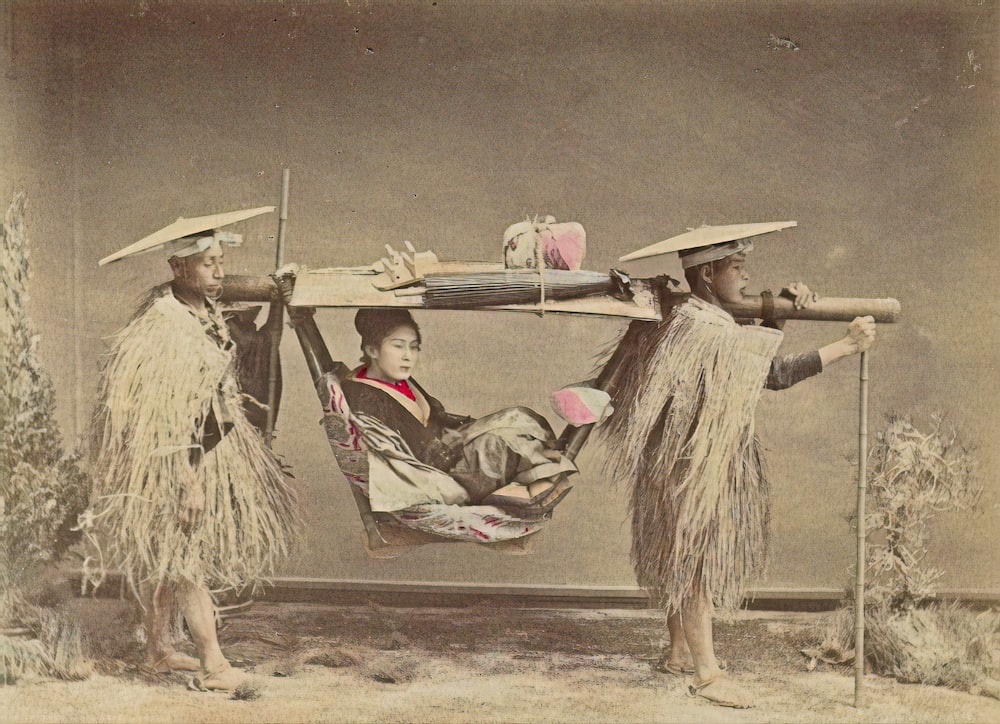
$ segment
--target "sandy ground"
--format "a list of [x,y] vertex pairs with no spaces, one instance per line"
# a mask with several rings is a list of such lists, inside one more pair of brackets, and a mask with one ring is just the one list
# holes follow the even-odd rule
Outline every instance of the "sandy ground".
[[459,609],[415,609],[297,604],[260,604],[228,614],[220,629],[224,647],[233,662],[253,672],[259,698],[238,701],[227,694],[188,692],[183,675],[151,675],[138,670],[137,620],[131,607],[123,601],[76,599],[68,604],[84,626],[85,646],[94,660],[95,675],[80,682],[26,681],[0,689],[0,720],[7,722],[612,722],[881,722],[1000,721],[1000,701],[934,687],[907,685],[874,676],[866,677],[864,709],[854,709],[854,681],[851,668],[821,666],[809,673],[799,649],[813,643],[828,614],[743,613],[734,623],[716,625],[718,653],[729,661],[730,673],[756,696],[757,706],[750,710],[720,709],[687,696],[685,679],[658,673],[653,668],[665,642],[660,616],[654,611],[505,609],[482,605]]

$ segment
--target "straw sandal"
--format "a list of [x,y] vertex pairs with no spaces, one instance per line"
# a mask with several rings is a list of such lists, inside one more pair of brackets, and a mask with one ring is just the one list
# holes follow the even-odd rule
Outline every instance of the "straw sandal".
[[188,672],[199,671],[201,667],[199,659],[175,651],[151,663],[146,663],[140,664],[138,668],[143,672],[149,674],[163,674],[178,671],[186,671]]
[[[492,493],[483,500],[483,504],[496,506],[508,509],[529,508],[535,506],[551,493],[555,485],[548,481],[526,485],[513,483],[503,487]],[[524,490],[528,495],[522,496],[504,495],[504,490]],[[532,494],[531,486],[537,486],[537,491]]]
[[224,668],[210,673],[202,671],[192,677],[188,684],[189,688],[196,691],[232,691],[240,685],[249,682],[250,678],[245,672],[228,665]]
[[542,518],[550,514],[553,509],[563,500],[572,488],[572,486],[567,486],[561,490],[557,488],[549,491],[538,504],[525,507],[506,507],[501,504],[497,506],[514,516],[521,519],[533,519]]
[[690,684],[688,695],[704,699],[714,705],[732,708],[743,709],[751,708],[755,705],[747,692],[721,674],[705,682],[698,684]]
[[654,669],[659,672],[680,676],[694,674],[695,670],[692,663],[688,661],[682,663],[678,663],[669,661],[669,657],[664,656],[654,665]]
[[[679,676],[695,674],[694,663],[689,659],[680,663],[670,662],[669,654],[664,656],[654,665],[654,669],[659,672]],[[727,664],[725,660],[717,659],[717,666],[723,670],[727,670]]]

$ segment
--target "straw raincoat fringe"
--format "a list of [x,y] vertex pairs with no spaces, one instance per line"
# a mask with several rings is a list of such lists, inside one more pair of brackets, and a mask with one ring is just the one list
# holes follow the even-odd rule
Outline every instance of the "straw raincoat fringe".
[[[98,460],[91,502],[106,567],[120,569],[133,585],[146,581],[187,581],[237,589],[263,581],[270,575],[276,562],[288,552],[296,519],[295,497],[276,458],[244,414],[236,378],[234,352],[221,313],[211,308],[212,324],[198,320],[192,310],[177,300],[166,286],[158,288],[114,341],[104,369],[94,430]],[[200,442],[211,410],[217,420],[233,423],[220,442],[204,456],[196,474],[205,494],[205,506],[195,525],[186,531],[180,522],[191,449]]]
[[738,325],[727,312],[695,297],[675,309],[669,322],[657,325],[634,323],[624,337],[626,361],[610,384],[616,411],[602,428],[609,453],[606,464],[607,474],[631,485],[632,546],[631,557],[639,583],[658,606],[669,612],[679,611],[696,591],[699,578],[725,616],[738,608],[753,577],[764,571],[769,511],[768,487],[754,430],[754,411],[782,336],[778,330]]

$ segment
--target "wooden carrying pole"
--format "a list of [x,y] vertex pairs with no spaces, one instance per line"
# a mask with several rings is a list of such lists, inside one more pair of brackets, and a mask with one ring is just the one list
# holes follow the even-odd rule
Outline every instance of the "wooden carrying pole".
[[781,320],[790,319],[820,321],[852,321],[855,317],[871,315],[876,323],[893,323],[897,321],[900,311],[900,303],[894,298],[874,299],[854,298],[822,297],[803,309],[796,309],[792,300],[775,295],[770,301],[771,310],[766,308],[768,304],[763,296],[748,295],[741,301],[734,304],[725,303],[725,309],[738,319],[772,319]]
[[857,538],[856,583],[855,594],[855,651],[854,668],[855,674],[854,705],[857,709],[863,705],[863,684],[865,660],[864,635],[865,619],[865,608],[864,595],[866,559],[866,493],[868,442],[868,352],[862,352],[860,356],[859,415],[859,449],[856,522]]
[[280,299],[280,292],[272,279],[268,276],[238,275],[230,275],[226,274],[225,283],[221,301],[229,303],[238,302],[250,302],[273,303],[276,293]]
[[[270,300],[271,305],[277,305],[277,313],[269,315],[270,352],[266,427],[264,436],[269,445],[272,441],[275,422],[275,412],[277,403],[278,366],[280,362],[279,350],[282,330],[284,322],[284,303],[281,295],[275,288]],[[290,169],[284,169],[282,174],[281,195],[279,210],[278,232],[276,246],[275,268],[279,269],[283,266],[284,246],[287,217]]]

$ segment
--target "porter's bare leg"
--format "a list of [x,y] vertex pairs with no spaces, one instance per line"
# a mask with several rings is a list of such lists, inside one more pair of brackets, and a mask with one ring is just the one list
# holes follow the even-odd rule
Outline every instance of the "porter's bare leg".
[[679,613],[675,612],[668,615],[667,620],[667,626],[670,639],[669,652],[658,663],[656,668],[661,671],[674,674],[691,673],[693,669],[692,656],[688,646],[681,622],[681,617]]
[[206,586],[186,583],[179,587],[178,596],[189,629],[198,652],[201,666],[201,672],[194,682],[199,689],[230,690],[247,680],[247,676],[242,672],[232,668],[222,652],[218,640],[216,628],[214,603]]
[[206,672],[212,672],[227,668],[229,665],[223,654],[219,645],[216,630],[214,604],[207,587],[186,583],[179,586],[179,597],[185,619],[198,653],[202,670]]
[[146,584],[142,587],[143,621],[146,637],[145,665],[156,672],[179,671],[196,671],[199,666],[199,660],[176,651],[172,641],[172,630],[174,607],[174,591],[169,583],[161,581],[155,584]]
[[715,657],[712,624],[713,607],[709,595],[704,591],[691,599],[681,612],[680,617],[683,630],[694,665],[696,685],[717,678],[722,672]]
[[723,672],[715,655],[712,625],[713,607],[710,594],[702,588],[701,593],[692,597],[680,613],[681,623],[694,664],[695,673],[693,681],[692,692],[714,704],[739,708],[747,708],[752,706],[752,699],[746,691],[723,676]]

